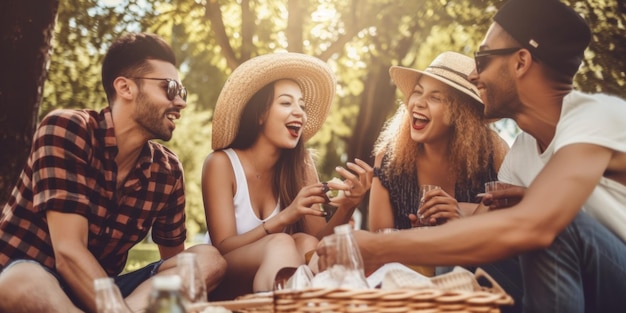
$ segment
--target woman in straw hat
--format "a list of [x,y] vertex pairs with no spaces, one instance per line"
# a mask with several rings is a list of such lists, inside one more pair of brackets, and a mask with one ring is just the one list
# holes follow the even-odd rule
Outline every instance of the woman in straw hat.
[[[321,127],[329,111],[335,92],[335,77],[327,64],[316,58],[298,53],[275,53],[256,57],[240,65],[229,77],[219,96],[214,113],[212,131],[212,152],[206,159],[202,175],[203,197],[210,240],[224,256],[228,264],[227,276],[212,298],[227,299],[246,293],[271,290],[276,273],[283,267],[297,267],[305,263],[305,254],[315,249],[320,237],[332,233],[333,226],[348,222],[354,210],[370,186],[374,170],[362,160],[346,163],[349,170],[339,166],[336,171],[344,177],[344,181],[320,183],[314,162],[305,144]],[[321,205],[330,199],[325,195],[329,188],[343,190],[343,195],[329,200],[337,209],[327,224]]]
[[[369,216],[369,228],[374,231],[385,228],[405,229],[414,226],[434,225],[472,213],[477,207],[475,196],[483,191],[485,182],[497,180],[497,172],[509,147],[489,126],[483,115],[483,105],[476,88],[467,78],[474,68],[474,62],[471,58],[455,52],[443,52],[423,71],[396,66],[390,67],[390,76],[404,95],[406,104],[400,107],[393,118],[388,122],[378,139],[375,149],[375,177],[370,195]],[[441,187],[426,193],[422,199],[418,185],[433,185]],[[421,200],[423,205],[417,212]]]

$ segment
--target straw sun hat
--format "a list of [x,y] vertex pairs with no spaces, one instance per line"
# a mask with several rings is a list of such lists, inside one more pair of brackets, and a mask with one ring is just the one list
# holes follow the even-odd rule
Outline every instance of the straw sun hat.
[[459,91],[469,96],[482,105],[482,101],[479,95],[478,89],[470,82],[468,78],[470,74],[475,68],[475,63],[473,59],[467,56],[454,52],[443,52],[435,58],[429,66],[423,71],[397,66],[392,66],[389,71],[392,80],[406,97],[411,95],[417,82],[421,75],[425,75],[438,80]]
[[307,115],[307,120],[303,128],[302,140],[307,141],[320,129],[326,118],[335,93],[336,78],[328,65],[319,59],[308,55],[297,53],[274,53],[255,57],[243,63],[234,70],[227,80],[218,98],[213,117],[212,134],[212,146],[213,150],[223,149],[230,145],[236,137],[242,112],[246,104],[254,94],[269,83],[282,79],[290,79],[298,83],[302,91]]

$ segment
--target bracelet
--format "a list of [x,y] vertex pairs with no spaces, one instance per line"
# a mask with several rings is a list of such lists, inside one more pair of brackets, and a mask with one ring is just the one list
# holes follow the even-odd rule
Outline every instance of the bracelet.
[[267,235],[270,235],[271,233],[267,228],[265,224],[265,221],[262,221],[262,227]]

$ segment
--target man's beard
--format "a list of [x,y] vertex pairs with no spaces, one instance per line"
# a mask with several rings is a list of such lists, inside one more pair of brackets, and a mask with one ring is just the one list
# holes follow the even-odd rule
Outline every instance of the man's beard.
[[137,100],[137,107],[135,119],[138,124],[154,139],[159,139],[165,141],[169,141],[172,137],[173,132],[168,126],[164,124],[164,119],[166,119],[164,112],[158,109],[157,105],[150,101],[143,91],[140,91]]

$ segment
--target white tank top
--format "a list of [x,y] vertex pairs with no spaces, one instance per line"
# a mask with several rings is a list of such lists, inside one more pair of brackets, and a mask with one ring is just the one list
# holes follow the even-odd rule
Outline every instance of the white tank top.
[[[233,170],[237,187],[233,199],[235,217],[236,221],[237,235],[245,233],[257,227],[267,220],[278,214],[280,209],[280,202],[278,201],[274,210],[268,217],[263,220],[259,219],[253,210],[250,200],[247,180],[241,163],[236,153],[233,149],[225,149],[221,151],[224,151],[230,160]],[[209,237],[208,231],[205,237],[207,242],[211,244],[210,235]]]

